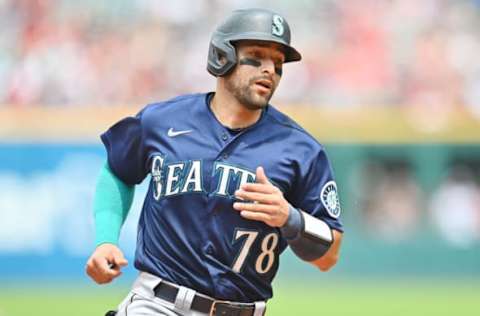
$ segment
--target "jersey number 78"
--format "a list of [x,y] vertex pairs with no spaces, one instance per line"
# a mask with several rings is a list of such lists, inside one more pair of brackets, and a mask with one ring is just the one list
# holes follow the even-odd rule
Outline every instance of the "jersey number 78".
[[[265,236],[261,242],[261,252],[257,258],[255,265],[256,272],[260,274],[264,274],[268,272],[274,264],[275,256],[274,251],[278,244],[278,240],[279,238],[277,233],[270,233]],[[233,263],[232,270],[237,273],[241,271],[247,257],[252,246],[255,242],[257,238],[259,233],[256,231],[236,229],[233,242],[235,243],[237,240],[245,236],[246,237],[241,249]]]

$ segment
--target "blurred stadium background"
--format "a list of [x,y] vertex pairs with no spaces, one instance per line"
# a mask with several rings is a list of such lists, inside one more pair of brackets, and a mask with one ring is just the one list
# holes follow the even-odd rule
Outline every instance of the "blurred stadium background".
[[[84,264],[93,247],[92,199],[96,174],[105,157],[98,135],[120,117],[136,113],[145,104],[183,93],[210,91],[216,82],[205,71],[209,35],[217,23],[231,10],[244,7],[268,7],[286,15],[293,30],[293,43],[305,56],[301,63],[286,65],[282,82],[273,101],[325,144],[334,165],[340,190],[346,232],[340,262],[330,273],[321,273],[296,259],[290,252],[284,253],[268,315],[480,315],[480,58],[480,0],[360,0],[244,1],[234,0],[120,1],[0,0],[0,316],[49,315],[98,315],[117,304],[126,293],[136,272],[129,266],[121,280],[102,288],[93,284],[84,275]],[[146,186],[137,191],[134,209],[123,230],[121,246],[131,258],[134,248],[136,222]]]

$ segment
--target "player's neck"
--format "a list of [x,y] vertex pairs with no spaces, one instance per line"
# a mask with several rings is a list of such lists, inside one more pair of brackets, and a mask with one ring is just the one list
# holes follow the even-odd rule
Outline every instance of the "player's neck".
[[229,128],[235,129],[248,127],[256,123],[261,116],[262,110],[251,110],[239,103],[237,99],[233,95],[217,90],[210,103],[210,107],[215,116],[221,124]]

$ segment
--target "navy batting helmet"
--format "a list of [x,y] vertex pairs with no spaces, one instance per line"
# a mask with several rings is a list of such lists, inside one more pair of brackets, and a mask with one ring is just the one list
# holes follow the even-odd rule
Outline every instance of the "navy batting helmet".
[[222,76],[226,74],[236,65],[237,61],[236,50],[232,43],[242,40],[254,40],[272,42],[280,44],[283,48],[285,56],[285,62],[301,61],[301,54],[289,44],[291,35],[289,26],[287,22],[281,15],[266,9],[246,9],[235,11],[219,25],[212,35],[209,48],[207,69],[213,76]]

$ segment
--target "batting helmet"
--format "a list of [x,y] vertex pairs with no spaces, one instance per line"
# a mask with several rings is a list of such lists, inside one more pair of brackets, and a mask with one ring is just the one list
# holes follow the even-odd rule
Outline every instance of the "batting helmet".
[[272,42],[280,44],[283,48],[285,55],[285,62],[301,61],[301,56],[299,52],[290,45],[290,28],[286,20],[278,14],[269,10],[263,9],[245,9],[243,10],[236,10],[219,25],[212,35],[209,47],[207,69],[213,76],[222,76],[226,74],[236,65],[237,61],[236,50],[232,43],[242,40],[254,40]]

